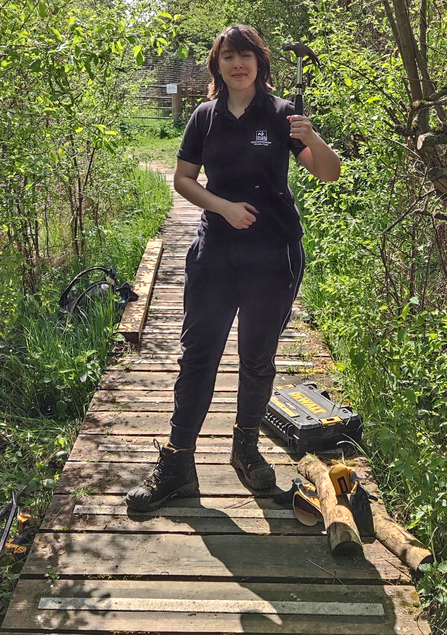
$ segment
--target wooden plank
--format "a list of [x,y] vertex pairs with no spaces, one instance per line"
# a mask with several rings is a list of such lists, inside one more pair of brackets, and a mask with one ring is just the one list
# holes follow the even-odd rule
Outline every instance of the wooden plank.
[[[146,391],[130,390],[102,391],[100,390],[95,393],[90,405],[90,411],[107,411],[118,412],[122,411],[135,412],[172,412],[174,407],[174,398],[173,391]],[[237,397],[235,392],[223,391],[217,391],[214,394],[208,411],[212,413],[221,412],[230,412],[236,415],[237,405]],[[319,372],[324,372],[324,369],[309,369],[306,378],[311,378]]]
[[[274,584],[225,582],[125,580],[57,580],[49,582],[41,580],[20,580],[4,624],[5,632],[15,631],[17,635],[26,635],[20,630],[25,622],[29,629],[36,629],[35,634],[27,630],[27,635],[36,635],[48,630],[57,635],[56,628],[67,632],[81,632],[87,635],[94,632],[159,633],[278,633],[300,635],[391,635],[398,633],[406,635],[429,635],[430,630],[420,608],[417,595],[411,586],[351,585]],[[213,602],[245,602],[240,613],[221,612],[205,613],[195,610],[187,613],[148,611],[130,611],[113,609],[113,604],[101,610],[38,609],[43,597],[61,600],[72,598],[102,601],[171,600]],[[299,615],[291,615],[281,611],[272,611],[281,602],[312,602],[321,607],[320,611]],[[355,606],[363,603],[382,606],[384,615],[354,616]],[[340,604],[346,608],[337,615],[325,615],[321,612],[332,604]],[[252,602],[268,603],[261,613],[249,613],[248,608]]]
[[[178,352],[181,353],[180,340],[166,340],[161,338],[155,339],[148,338],[143,335],[140,350],[143,355],[148,355],[149,353],[158,354],[164,353],[174,355]],[[298,359],[303,357],[303,345],[285,344],[280,343],[277,351],[276,358],[287,357],[289,360],[294,358]],[[238,355],[238,346],[236,341],[228,341],[225,346],[223,356],[230,354],[236,356]]]
[[[158,326],[149,325],[145,327],[143,331],[146,337],[150,339],[177,340],[180,338],[182,327],[182,325],[175,325],[174,327]],[[296,340],[304,339],[308,337],[307,333],[301,332],[294,329],[286,329],[279,338],[278,342],[290,343]],[[236,328],[229,331],[227,341],[238,340],[238,329]]]
[[[42,576],[49,570],[59,575],[86,576],[144,576],[148,578],[164,575],[213,579],[240,579],[258,581],[267,581],[335,582],[394,582],[409,583],[411,579],[408,569],[392,554],[377,541],[364,545],[364,557],[332,558],[326,536],[280,536],[238,535],[236,541],[232,535],[127,534],[103,533],[95,534],[94,541],[89,534],[79,533],[37,534],[23,570],[23,576]],[[189,518],[193,531],[195,521]]]
[[[102,380],[100,386],[100,390],[114,391],[123,390],[148,391],[155,391],[172,390],[179,372],[173,372],[167,373],[161,372],[153,373],[137,371],[110,371],[103,374]],[[237,392],[238,388],[238,376],[233,373],[227,373],[217,372],[216,379],[215,391],[220,391]],[[300,377],[292,375],[283,377],[278,373],[274,382],[299,383]]]
[[[141,438],[137,436],[120,437],[116,436],[111,440],[108,435],[79,434],[70,455],[70,460],[76,461],[89,460],[101,462],[124,462],[146,463],[155,459],[158,455],[158,450],[153,442],[156,437],[147,437]],[[207,464],[228,464],[232,442],[231,437],[213,439],[215,438],[199,438],[195,454],[195,464],[209,463]],[[259,449],[268,462],[278,465],[288,465],[292,463],[294,458],[298,461],[298,457],[288,453],[286,448],[266,437],[261,437],[259,444]],[[160,443],[168,442],[168,436],[157,438]],[[227,431],[231,433],[231,428]]]
[[128,303],[125,309],[119,326],[118,333],[124,337],[128,342],[139,343],[146,316],[150,299],[155,281],[156,272],[161,258],[161,254],[163,247],[163,242],[159,239],[151,239],[148,243],[137,272],[133,287],[134,291],[138,294],[139,298],[136,302]]
[[[156,330],[148,327],[144,329],[146,339],[157,340],[174,340],[176,341],[180,338],[181,328],[173,329],[167,329],[160,328]],[[291,344],[296,343],[297,345],[299,340],[308,338],[307,333],[300,332],[292,329],[283,333],[278,340],[280,344]],[[229,332],[227,340],[229,342],[236,342],[238,338],[238,331],[234,329]],[[299,345],[301,345],[300,341]]]
[[[88,411],[81,430],[85,434],[94,434],[103,433],[109,435],[162,435],[170,434],[169,417],[165,412],[150,412],[146,413],[130,412],[98,412]],[[229,436],[235,420],[233,413],[209,413],[204,422],[201,433],[204,435]]]
[[[117,435],[137,435],[143,439],[150,436],[168,435],[170,431],[169,417],[163,412],[131,412],[125,411],[113,412],[89,411],[80,430],[81,434],[104,434],[109,437]],[[232,427],[236,421],[233,413],[208,413],[203,424],[199,437],[200,441],[206,436],[227,437],[232,437]],[[260,437],[267,436],[278,444],[278,439],[269,428],[261,425]]]
[[[165,304],[167,313],[153,312],[149,314],[147,321],[143,330],[146,336],[155,335],[159,333],[163,335],[179,338],[181,333],[184,318],[183,314],[175,310],[175,304],[169,302]],[[290,323],[289,327],[285,329],[281,337],[288,339],[293,339],[296,337],[304,339],[308,339],[308,333]],[[238,332],[238,320],[235,319],[228,336],[236,336]]]
[[198,231],[200,223],[196,223],[193,218],[190,218],[187,224],[180,223],[175,219],[167,220],[162,230],[161,235],[165,238],[172,244],[182,241],[190,244],[191,245],[198,236]]
[[234,600],[222,600],[194,599],[186,600],[182,598],[168,599],[131,598],[71,597],[59,598],[61,597],[41,597],[38,606],[38,610],[77,611],[120,611],[154,613],[185,613],[248,614],[273,615],[302,615],[369,617],[384,617],[385,613],[381,603],[363,602],[321,602],[296,600],[292,601]]
[[158,269],[158,273],[161,274],[173,273],[175,274],[184,273],[186,267],[180,262],[170,262],[170,263],[162,258]]
[[[180,368],[177,360],[180,355],[171,356],[166,355],[158,357],[146,358],[141,357],[134,362],[129,360],[121,362],[109,367],[109,370],[114,371],[165,372],[173,372],[178,374]],[[290,375],[299,373],[301,370],[301,375],[297,375],[302,382],[303,377],[303,371],[307,374],[315,367],[313,362],[303,362],[298,359],[284,359],[280,358],[275,360],[275,366],[280,373]],[[225,356],[219,365],[219,372],[232,373],[234,374],[239,372],[239,357],[235,354]]]
[[183,286],[179,292],[164,292],[154,290],[150,308],[153,312],[153,306],[158,307],[160,305],[170,311],[175,310],[180,310],[183,316]]
[[180,273],[172,274],[165,274],[157,271],[157,284],[172,287],[178,287],[179,292],[182,293],[183,285],[184,287],[185,276],[184,272]]
[[182,277],[178,276],[179,279],[175,281],[173,280],[164,280],[164,281],[157,276],[157,282],[158,288],[166,291],[177,292],[179,297],[183,297],[184,279],[184,275],[180,276]]
[[[169,325],[170,327],[174,327],[180,324],[181,325],[183,321],[183,314],[180,315],[175,313],[170,312],[166,314],[161,312],[152,310],[154,302],[153,303],[154,296],[153,296],[147,320],[146,326],[155,325]],[[291,319],[298,321],[302,315],[306,314],[305,310],[297,306]],[[238,322],[239,321],[238,314],[236,314],[233,323],[233,328],[237,328]]]
[[[182,302],[179,301],[177,307],[167,303],[165,304],[155,300],[155,298],[153,298],[149,308],[148,314],[149,316],[154,315],[181,315],[183,320],[183,309]],[[299,317],[303,310],[299,305],[292,308],[291,320],[295,316]]]
[[77,611],[120,611],[154,613],[185,613],[248,614],[273,615],[303,615],[367,617],[384,617],[385,613],[381,603],[363,602],[320,602],[310,601],[304,602],[300,600],[291,601],[235,600],[222,600],[194,599],[186,600],[182,598],[168,599],[129,598],[69,597],[64,598],[48,596],[40,599],[38,606],[38,610]]
[[[143,482],[155,465],[155,462],[141,463],[127,462],[117,463],[100,463],[67,461],[57,483],[56,494],[69,494],[81,488],[92,494],[105,494],[124,495],[133,487]],[[249,496],[250,490],[240,479],[237,472],[229,465],[221,465],[217,471],[214,465],[198,464],[197,469],[201,496]],[[270,496],[281,489],[286,491],[290,488],[292,479],[297,475],[296,468],[292,466],[278,465],[276,469],[277,488],[271,491],[266,490],[264,496]]]
[[[177,351],[181,352],[179,339],[151,338],[147,338],[143,336],[141,344],[141,351],[150,351],[157,352],[164,351],[173,353]],[[279,342],[278,353],[289,356],[297,355],[301,355],[300,346],[298,343],[290,342]],[[226,342],[224,353],[232,352],[237,353],[238,349],[238,345],[237,341],[231,339]]]
[[291,510],[281,508],[270,499],[252,498],[195,498],[170,501],[159,510],[143,514],[129,511],[121,496],[88,496],[77,502],[72,495],[58,495],[53,497],[40,530],[51,531],[135,532],[148,534],[155,533],[192,533],[192,524],[195,532],[202,534],[238,534],[319,535],[325,532],[322,523],[310,528],[298,523]]
[[[149,411],[172,412],[174,405],[174,396],[171,391],[139,391],[135,390],[119,391],[102,391],[100,390],[95,393],[90,405],[90,410],[110,410],[114,411],[118,410],[137,411]],[[211,412],[236,412],[237,398],[234,393],[224,392],[216,392],[212,400],[209,410]]]

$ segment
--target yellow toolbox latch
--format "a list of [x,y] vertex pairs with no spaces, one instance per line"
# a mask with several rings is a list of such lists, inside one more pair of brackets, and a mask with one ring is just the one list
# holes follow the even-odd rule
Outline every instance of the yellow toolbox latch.
[[338,416],[333,416],[335,417],[330,417],[321,419],[321,423],[325,426],[333,425],[342,422],[342,419]]

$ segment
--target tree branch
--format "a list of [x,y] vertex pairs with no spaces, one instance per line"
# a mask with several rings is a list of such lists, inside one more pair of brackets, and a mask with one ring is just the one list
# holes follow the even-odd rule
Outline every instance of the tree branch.
[[417,144],[416,146],[418,151],[422,150],[425,147],[432,147],[438,145],[447,144],[447,129],[442,130],[444,131],[434,133],[430,132],[417,136]]
[[421,101],[423,97],[419,75],[418,68],[416,63],[414,45],[414,36],[411,27],[407,7],[405,0],[393,0],[396,27],[398,31],[401,45],[401,52],[402,58],[409,82],[411,91],[412,101]]

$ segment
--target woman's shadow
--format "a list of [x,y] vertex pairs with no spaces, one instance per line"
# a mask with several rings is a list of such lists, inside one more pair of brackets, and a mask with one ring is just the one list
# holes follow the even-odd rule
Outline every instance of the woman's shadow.
[[[381,633],[385,624],[387,632],[393,632],[396,621],[394,606],[384,587],[380,572],[366,557],[332,557],[323,524],[311,528],[303,526],[295,519],[291,504],[288,508],[273,502],[273,494],[281,490],[277,489],[258,495],[247,489],[247,498],[213,498],[205,496],[195,499],[172,500],[157,512],[175,523],[189,526],[193,535],[200,538],[196,543],[197,559],[201,561],[201,569],[199,574],[193,552],[190,557],[191,571],[185,570],[185,559],[178,575],[184,575],[198,588],[194,597],[203,601],[215,629],[221,621],[223,632],[256,632],[269,633],[278,632],[309,633],[344,632],[363,632],[367,623],[373,632]],[[364,539],[365,551],[371,550],[374,539]],[[205,546],[208,554],[204,553],[201,545]],[[171,573],[176,576],[174,564]]]

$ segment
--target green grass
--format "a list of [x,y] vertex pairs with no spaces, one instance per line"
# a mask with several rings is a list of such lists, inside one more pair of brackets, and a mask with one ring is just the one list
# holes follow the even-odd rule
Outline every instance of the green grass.
[[137,127],[133,126],[135,137],[134,145],[131,151],[132,155],[143,163],[153,161],[161,163],[169,168],[174,169],[176,164],[176,155],[181,143],[183,132],[183,125],[175,126],[171,120],[153,120],[147,119],[147,127],[138,131]]

